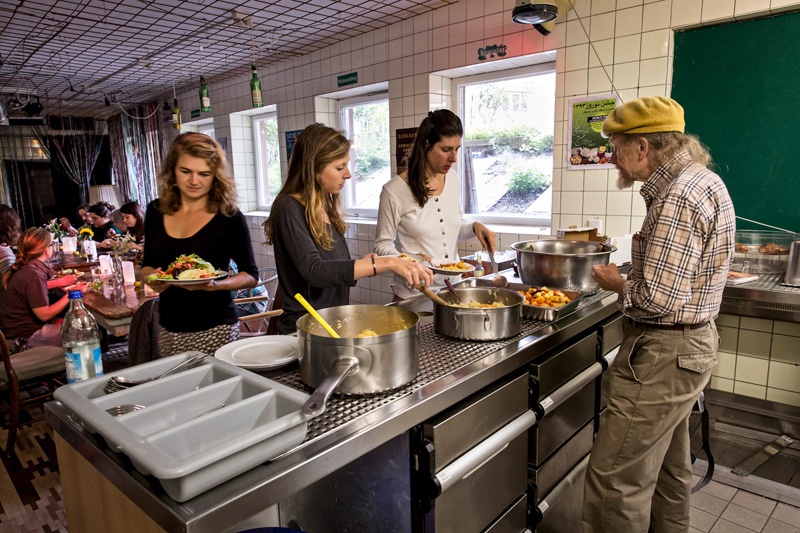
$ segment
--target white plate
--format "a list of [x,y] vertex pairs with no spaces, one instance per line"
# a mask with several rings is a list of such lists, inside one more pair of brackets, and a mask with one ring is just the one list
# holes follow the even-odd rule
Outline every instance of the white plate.
[[475,271],[475,266],[468,263],[468,269],[463,269],[453,270],[435,267],[429,266],[432,271],[437,274],[442,274],[448,276],[453,276]]
[[223,346],[214,354],[216,358],[239,367],[254,370],[264,370],[282,367],[298,359],[298,338],[293,336],[277,336],[272,335],[266,336],[252,337],[238,340]]
[[182,285],[191,285],[204,284],[210,281],[223,279],[228,276],[228,272],[224,272],[214,277],[209,278],[191,279],[167,279],[157,278],[158,281],[162,281],[168,284],[173,285],[181,286]]

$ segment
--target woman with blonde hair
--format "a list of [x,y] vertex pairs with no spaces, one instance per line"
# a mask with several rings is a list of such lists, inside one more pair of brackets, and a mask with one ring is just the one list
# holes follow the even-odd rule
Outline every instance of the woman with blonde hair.
[[358,259],[352,259],[344,238],[346,227],[340,208],[340,192],[351,175],[348,167],[350,143],[339,131],[320,124],[314,124],[305,128],[297,138],[290,159],[287,180],[271,207],[270,216],[264,224],[266,243],[273,245],[279,277],[279,286],[284,302],[284,314],[279,318],[278,329],[284,334],[296,331],[296,320],[306,312],[293,296],[299,293],[317,309],[349,304],[349,289],[358,279],[374,276],[382,272],[392,271],[408,285],[429,284],[433,278],[431,270],[419,264],[394,257],[378,257],[373,253]]
[[[45,263],[53,254],[50,231],[38,227],[28,229],[19,237],[18,244],[19,257],[2,279],[5,293],[0,310],[0,328],[10,341],[9,346],[13,353],[29,348],[46,345],[61,346],[60,325],[51,321],[58,316],[68,306],[68,298],[67,294],[51,304],[49,299],[48,288],[75,284],[75,276],[67,276],[48,282],[55,272]],[[74,286],[84,291],[85,283]]]
[[[195,349],[211,355],[221,346],[239,338],[237,313],[231,297],[231,291],[254,287],[258,276],[246,220],[237,207],[235,182],[228,170],[224,151],[210,136],[197,133],[183,133],[172,142],[159,174],[159,198],[148,205],[144,225],[146,246],[139,278],[160,292],[158,342],[161,357]],[[178,256],[196,254],[219,270],[226,270],[232,258],[239,266],[239,273],[224,279],[211,280],[203,284],[176,286],[148,278],[152,275],[165,270]]]

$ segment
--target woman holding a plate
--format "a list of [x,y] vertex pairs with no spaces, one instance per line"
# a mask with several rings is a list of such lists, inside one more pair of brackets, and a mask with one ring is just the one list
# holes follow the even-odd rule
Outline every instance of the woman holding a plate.
[[[163,357],[191,349],[212,354],[220,347],[239,338],[238,317],[230,292],[255,287],[258,276],[246,221],[237,207],[235,181],[228,171],[224,152],[217,142],[207,135],[196,133],[183,133],[172,142],[159,174],[159,197],[147,207],[144,226],[146,243],[140,278],[160,293],[158,338],[159,356]],[[209,279],[187,279],[165,274],[176,258],[193,254],[217,269]],[[232,258],[239,266],[239,273],[229,277],[225,271]]]
[[360,279],[391,271],[408,286],[431,283],[433,276],[429,269],[415,262],[392,257],[378,257],[372,253],[358,259],[352,259],[345,240],[346,225],[340,210],[340,193],[349,177],[350,143],[339,131],[320,124],[314,124],[305,128],[297,138],[291,154],[286,183],[273,203],[269,217],[264,225],[267,243],[273,245],[279,278],[279,286],[284,302],[284,314],[279,318],[278,329],[283,334],[295,332],[297,319],[307,312],[293,296],[299,293],[313,306],[318,309],[349,304],[349,289]]
[[[429,113],[419,126],[411,154],[407,171],[395,176],[383,186],[380,199],[374,252],[382,256],[397,256],[399,252],[395,245],[398,240],[402,252],[409,254],[421,254],[436,264],[453,264],[459,262],[457,241],[477,237],[483,248],[494,252],[496,234],[480,223],[465,220],[460,207],[461,190],[458,177],[453,169],[461,143],[463,128],[460,118],[449,110],[441,109]],[[393,288],[396,299],[403,299],[413,296],[415,291],[396,281]],[[444,275],[438,275],[433,289],[443,287]],[[454,268],[451,275],[456,275],[460,272]],[[439,274],[448,270],[434,269]]]

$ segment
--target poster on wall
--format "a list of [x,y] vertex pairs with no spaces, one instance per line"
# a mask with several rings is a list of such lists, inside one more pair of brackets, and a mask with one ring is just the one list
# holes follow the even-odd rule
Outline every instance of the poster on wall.
[[407,171],[412,149],[416,135],[417,130],[416,126],[411,128],[396,129],[396,152],[397,174]]
[[612,147],[607,139],[601,136],[602,124],[606,117],[618,104],[618,97],[614,94],[569,99],[569,131],[568,170],[584,170],[592,168],[598,169],[615,167],[610,161]]
[[296,139],[303,130],[294,130],[285,132],[286,146],[287,158],[287,162],[289,161]]

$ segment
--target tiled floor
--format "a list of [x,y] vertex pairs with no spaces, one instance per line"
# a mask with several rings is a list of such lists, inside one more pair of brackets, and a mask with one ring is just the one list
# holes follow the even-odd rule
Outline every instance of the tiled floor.
[[[800,533],[800,508],[795,507],[717,482],[711,481],[708,485],[693,495],[691,499],[690,533],[708,532],[715,533],[750,533],[754,532],[771,533]],[[695,476],[694,483],[700,480]]]

